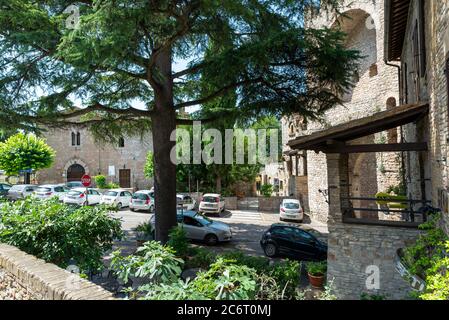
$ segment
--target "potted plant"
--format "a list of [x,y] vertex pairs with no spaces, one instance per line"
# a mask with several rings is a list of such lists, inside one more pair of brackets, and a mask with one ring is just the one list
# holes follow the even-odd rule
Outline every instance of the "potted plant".
[[327,269],[327,264],[324,260],[319,262],[311,262],[307,263],[306,267],[308,275],[309,281],[312,287],[319,288],[323,288],[324,286],[325,276]]
[[146,242],[153,240],[154,236],[154,230],[152,224],[148,222],[146,223],[142,223],[137,226],[134,230],[136,231],[136,238],[137,246],[141,246]]

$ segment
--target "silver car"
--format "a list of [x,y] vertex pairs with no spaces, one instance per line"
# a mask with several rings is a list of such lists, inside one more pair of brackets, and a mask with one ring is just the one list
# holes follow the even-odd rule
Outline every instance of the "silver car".
[[25,185],[13,185],[8,191],[7,195],[7,199],[13,201],[23,199],[29,196],[31,196],[38,187],[37,185],[27,185],[23,184]]
[[[204,241],[207,245],[215,245],[221,242],[227,242],[232,240],[232,232],[230,227],[224,223],[212,220],[194,211],[185,211],[181,213],[180,209],[177,216],[178,223],[184,230],[188,239]],[[154,214],[149,222],[154,226],[155,224],[155,215]]]

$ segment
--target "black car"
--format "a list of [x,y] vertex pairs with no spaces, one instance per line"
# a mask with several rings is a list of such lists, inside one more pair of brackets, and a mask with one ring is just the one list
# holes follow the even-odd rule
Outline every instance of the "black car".
[[293,225],[279,224],[273,224],[263,235],[260,243],[265,253],[269,257],[274,257],[278,255],[282,255],[301,260],[318,261],[325,260],[327,257],[327,245],[320,241],[312,234]]
[[0,183],[0,198],[5,198],[7,196],[8,192],[11,187],[11,185],[3,183]]

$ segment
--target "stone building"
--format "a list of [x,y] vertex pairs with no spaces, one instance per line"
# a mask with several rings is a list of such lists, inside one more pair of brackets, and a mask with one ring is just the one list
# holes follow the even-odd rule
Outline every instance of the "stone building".
[[152,186],[152,182],[144,177],[144,169],[147,153],[152,150],[152,141],[151,134],[148,134],[143,137],[124,137],[120,138],[117,145],[101,143],[96,142],[87,129],[72,128],[70,129],[61,129],[49,130],[43,134],[47,142],[56,152],[56,157],[55,162],[51,168],[40,171],[37,178],[38,183],[62,183],[70,181],[79,181],[83,174],[88,174],[92,176],[101,174],[106,176],[108,182],[114,182],[125,188],[143,189]]
[[[384,52],[380,53],[387,64],[396,66],[399,77],[389,83],[392,89],[399,88],[399,106],[393,107],[316,132],[290,140],[289,147],[300,152],[318,150],[326,154],[322,164],[327,174],[329,210],[328,221],[329,236],[328,241],[328,279],[332,280],[339,298],[359,299],[362,293],[382,295],[389,299],[408,299],[413,286],[398,273],[398,249],[403,248],[417,239],[420,233],[418,227],[425,218],[425,213],[416,211],[426,203],[441,208],[443,213],[442,226],[448,234],[449,228],[448,204],[449,174],[447,165],[449,114],[449,2],[436,0],[386,0],[384,4],[372,0],[377,5],[384,5],[384,15],[380,17],[382,24],[378,26],[385,33]],[[407,207],[398,210],[402,215],[399,221],[388,220],[381,216],[395,213],[390,207],[370,208],[378,214],[370,216],[357,216],[351,183],[351,155],[363,152],[377,155],[392,152],[401,152],[408,198]],[[375,143],[353,144],[354,140],[368,137],[387,131],[393,136],[393,129],[400,128],[397,143]]]
[[[359,1],[346,1],[342,17],[336,19],[326,15],[315,17],[309,27],[329,26],[339,28],[347,34],[346,47],[359,51],[363,57],[360,62],[358,74],[354,75],[354,87],[343,98],[345,104],[328,111],[321,122],[307,122],[297,115],[282,119],[283,142],[286,165],[288,169],[288,181],[283,181],[289,187],[289,193],[299,197],[297,190],[298,178],[307,177],[309,203],[311,216],[326,223],[328,212],[328,188],[326,167],[326,158],[324,153],[312,151],[292,151],[287,144],[290,140],[311,134],[351,120],[368,116],[395,106],[398,99],[398,87],[392,84],[397,83],[398,76],[397,69],[384,63],[383,57],[384,47],[384,1],[361,0]],[[350,192],[352,197],[367,198],[373,198],[377,192],[387,191],[390,186],[398,186],[401,180],[399,175],[402,158],[400,153],[361,153],[350,155]],[[368,143],[397,142],[399,135],[398,128],[366,137],[351,142],[355,144]],[[358,205],[371,206],[374,204],[366,201]]]

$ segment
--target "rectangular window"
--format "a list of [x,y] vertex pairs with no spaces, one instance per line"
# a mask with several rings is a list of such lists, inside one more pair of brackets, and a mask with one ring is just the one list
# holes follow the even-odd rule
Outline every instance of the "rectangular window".
[[79,146],[80,146],[81,143],[80,142],[81,137],[80,139],[80,134],[81,133],[77,132],[76,137],[76,145]]
[[74,146],[76,145],[76,136],[74,132],[72,132],[71,135],[71,145]]
[[425,16],[424,7],[425,5],[424,0],[420,0],[419,3],[419,36],[420,68],[420,77],[424,77],[426,73],[426,53],[425,32]]

